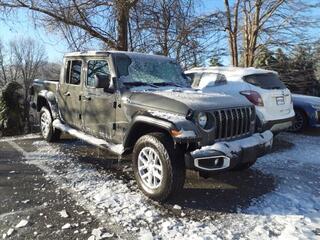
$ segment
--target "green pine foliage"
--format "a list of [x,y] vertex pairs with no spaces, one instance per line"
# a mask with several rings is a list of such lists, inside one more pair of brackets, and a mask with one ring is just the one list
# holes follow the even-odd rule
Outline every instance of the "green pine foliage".
[[277,65],[277,62],[274,56],[274,53],[270,51],[265,47],[262,47],[258,54],[258,55],[255,59],[255,61],[254,66],[257,67],[268,69],[271,69]]
[[210,59],[209,64],[211,67],[216,66],[223,66],[222,62],[221,64],[221,60],[218,56],[214,56]]
[[23,133],[23,108],[21,103],[22,95],[21,91],[22,87],[19,83],[15,82],[10,82],[1,90],[0,97],[0,135],[15,135]]
[[310,47],[307,47],[303,45],[299,45],[287,54],[280,48],[273,52],[264,47],[260,50],[255,62],[255,67],[258,67],[266,69],[273,70],[278,72],[281,79],[293,93],[305,94],[309,95],[320,96],[320,81],[317,68],[320,64],[320,49],[319,52],[318,59],[316,59],[316,50]]

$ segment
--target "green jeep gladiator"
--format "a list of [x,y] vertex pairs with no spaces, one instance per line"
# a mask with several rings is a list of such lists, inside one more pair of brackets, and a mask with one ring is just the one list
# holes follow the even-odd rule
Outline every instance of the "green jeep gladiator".
[[173,59],[161,56],[119,51],[90,51],[65,54],[59,81],[35,79],[31,89],[32,96],[31,105],[39,114],[41,133],[47,141],[51,142],[59,140],[61,132],[66,132],[78,138],[102,148],[105,148],[120,156],[132,154],[132,164],[136,180],[140,189],[149,197],[162,202],[183,188],[187,168],[201,173],[218,172],[234,169],[248,169],[257,159],[268,151],[272,146],[273,136],[270,131],[254,134],[256,116],[254,106],[244,99],[239,99],[228,95],[216,93],[206,94],[191,88],[190,81],[183,73],[180,66]]

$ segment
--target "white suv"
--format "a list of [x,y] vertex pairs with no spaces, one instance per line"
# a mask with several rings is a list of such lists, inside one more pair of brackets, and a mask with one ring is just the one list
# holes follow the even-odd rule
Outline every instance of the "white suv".
[[198,89],[204,92],[219,92],[229,94],[240,97],[245,97],[255,105],[257,117],[257,131],[260,132],[266,130],[277,132],[288,129],[292,124],[295,114],[293,108],[292,97],[290,91],[279,78],[277,72],[254,68],[226,67],[210,67],[206,68],[193,68],[184,73],[191,78],[193,88]]

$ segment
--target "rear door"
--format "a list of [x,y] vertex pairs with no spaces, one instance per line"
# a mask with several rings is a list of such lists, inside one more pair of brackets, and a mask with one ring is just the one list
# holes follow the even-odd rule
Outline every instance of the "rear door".
[[94,76],[98,74],[103,75],[110,74],[110,71],[108,61],[106,58],[101,59],[91,59],[86,62],[86,73],[83,96],[82,97],[83,101],[82,109],[83,117],[83,121],[84,131],[88,133],[97,137],[107,139],[105,140],[111,139],[114,134],[114,128],[116,113],[114,106],[115,102],[115,93],[111,92],[106,92],[105,89],[99,88],[94,88]]
[[261,96],[263,100],[266,112],[272,116],[285,116],[290,113],[292,105],[291,98],[291,94],[289,90],[276,74],[272,73],[268,73],[264,74],[258,74],[248,75],[243,77],[245,82],[249,83],[251,89],[257,91]]
[[60,85],[59,94],[61,95],[58,97],[59,105],[59,109],[61,113],[63,119],[67,124],[72,126],[76,128],[81,128],[81,106],[82,84],[82,67],[83,63],[82,60],[67,60],[65,63],[65,72],[63,81]]

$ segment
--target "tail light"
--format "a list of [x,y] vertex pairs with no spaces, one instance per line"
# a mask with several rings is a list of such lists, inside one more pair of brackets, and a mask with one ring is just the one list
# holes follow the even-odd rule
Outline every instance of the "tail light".
[[250,90],[246,90],[248,91],[241,91],[240,94],[244,96],[252,103],[257,106],[264,106],[264,104],[261,96],[258,92]]

